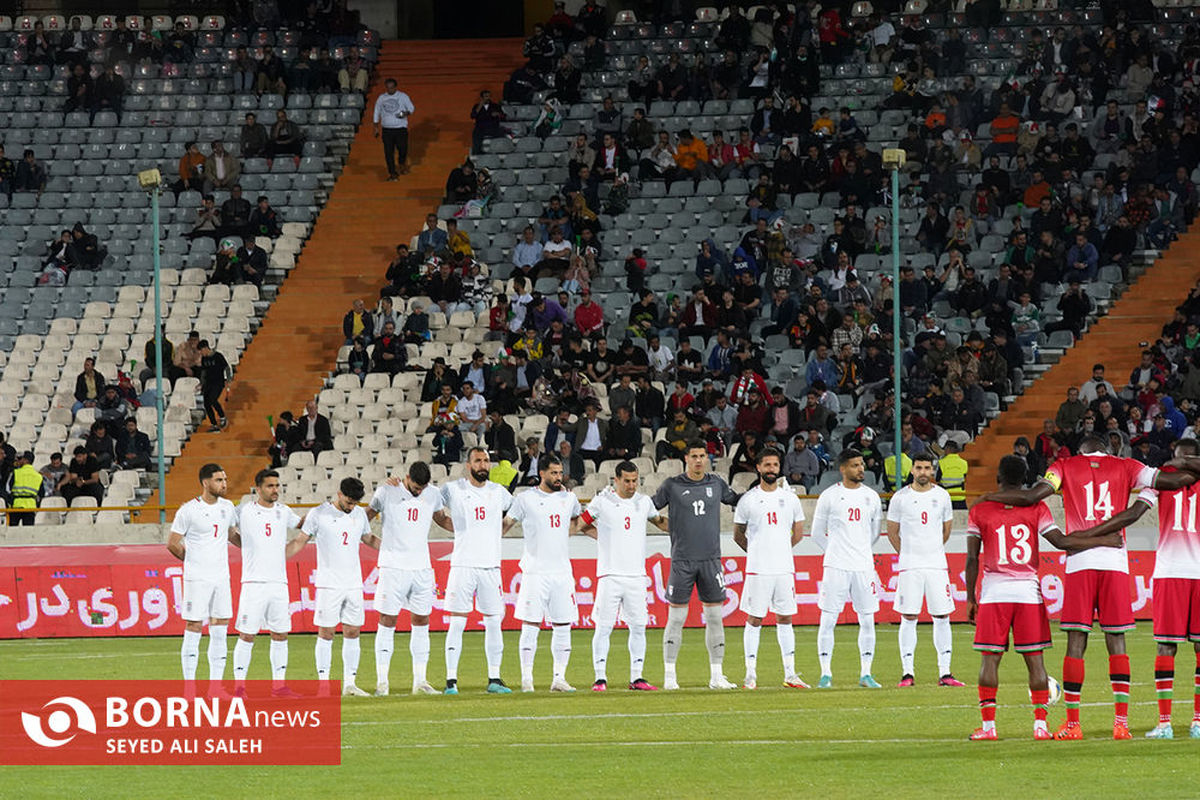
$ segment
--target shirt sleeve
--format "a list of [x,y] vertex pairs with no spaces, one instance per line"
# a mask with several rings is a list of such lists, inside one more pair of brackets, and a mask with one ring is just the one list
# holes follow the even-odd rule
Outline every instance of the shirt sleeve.
[[739,496],[724,479],[718,478],[720,480],[722,488],[722,503],[728,505],[734,505],[739,501]]
[[890,503],[886,512],[886,520],[890,522],[900,522],[900,512],[899,503],[894,501],[898,498],[893,495],[893,501]]
[[498,484],[496,484],[497,489],[501,497],[502,512],[507,512],[514,506],[516,499],[508,490]]
[[286,507],[287,525],[289,529],[299,528],[301,524],[301,517],[295,513],[295,511],[289,507]]
[[1151,508],[1156,508],[1159,498],[1159,492],[1151,487],[1147,487],[1140,490],[1135,500],[1146,503]]
[[1049,467],[1043,477],[1043,479],[1052,486],[1053,490],[1057,493],[1060,489],[1063,482],[1063,476],[1061,472],[1060,460]]
[[968,516],[968,520],[966,532],[966,536],[972,536],[977,538],[981,538],[981,532],[977,515],[977,506],[970,509]]
[[668,484],[669,483],[665,482],[659,486],[651,500],[652,503],[656,509],[661,509],[669,505],[670,499]]
[[942,521],[945,522],[952,522],[954,517],[954,511],[951,498],[947,492],[943,492],[942,503],[943,514]]
[[1045,502],[1038,503],[1038,514],[1037,518],[1038,530],[1038,534],[1043,537],[1054,531],[1059,530],[1049,507]]
[[510,517],[518,521],[523,521],[525,517],[525,504],[521,498],[522,497],[517,497],[508,504],[505,509]]
[[1136,461],[1130,460],[1129,468],[1133,473],[1133,478],[1132,483],[1137,489],[1153,488],[1159,470]]
[[600,519],[601,511],[604,502],[601,496],[597,495],[588,503],[587,507],[583,509],[580,515],[586,525],[593,525]]
[[794,521],[805,521],[806,519],[803,508],[803,503],[799,496],[795,495],[792,495],[794,508],[794,512],[793,517]]
[[570,515],[573,518],[581,516],[582,512],[582,507],[577,496],[572,495],[572,507]]
[[810,533],[817,546],[823,551],[827,548],[828,540],[829,502],[825,493],[819,496],[814,512],[814,516]]
[[744,496],[736,505],[733,519],[735,524],[748,524],[748,510],[746,496]]
[[384,486],[379,486],[373,494],[368,507],[377,513],[382,513],[383,509],[383,498]]
[[445,505],[442,491],[434,491],[429,492],[432,509],[435,513],[444,509]]
[[189,517],[188,510],[190,506],[186,504],[178,509],[173,520],[170,530],[171,533],[175,533],[181,535],[186,535],[189,521]]
[[321,507],[313,509],[307,516],[302,527],[302,532],[315,539],[317,533]]
[[659,509],[656,508],[654,502],[648,497],[644,497],[642,504],[644,512],[645,519],[652,520],[661,516]]

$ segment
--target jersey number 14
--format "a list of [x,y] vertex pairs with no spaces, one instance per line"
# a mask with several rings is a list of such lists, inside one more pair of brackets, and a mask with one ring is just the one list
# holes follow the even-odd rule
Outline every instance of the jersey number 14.
[[1107,481],[1097,483],[1090,481],[1084,485],[1086,512],[1085,521],[1107,520],[1113,516],[1114,506]]

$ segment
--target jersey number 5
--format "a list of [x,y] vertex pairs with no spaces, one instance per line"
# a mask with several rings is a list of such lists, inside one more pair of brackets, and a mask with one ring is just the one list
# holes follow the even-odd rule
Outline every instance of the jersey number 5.
[[[998,546],[997,564],[1003,566],[1011,563],[1017,565],[1024,565],[1029,563],[1032,554],[1029,539],[1031,531],[1026,525],[1017,524],[1010,527],[1006,526],[997,527]],[[1006,541],[1011,536],[1011,547]]]
[[268,537],[272,536],[271,523],[267,522],[269,523],[265,523],[265,535]]

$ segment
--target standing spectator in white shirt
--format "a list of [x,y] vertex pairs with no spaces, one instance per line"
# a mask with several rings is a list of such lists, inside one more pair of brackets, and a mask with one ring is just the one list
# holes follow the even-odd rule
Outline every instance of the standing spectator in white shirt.
[[378,97],[375,104],[373,118],[375,138],[382,138],[389,181],[398,180],[398,172],[406,174],[410,171],[407,162],[409,117],[415,110],[412,101],[406,93],[397,90],[397,82],[390,78],[385,81],[385,92]]

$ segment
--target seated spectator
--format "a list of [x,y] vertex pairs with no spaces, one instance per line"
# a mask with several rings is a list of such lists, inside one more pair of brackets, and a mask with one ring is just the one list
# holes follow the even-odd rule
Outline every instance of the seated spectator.
[[235,183],[230,189],[230,197],[223,202],[220,207],[220,216],[222,228],[222,235],[242,236],[257,235],[249,229],[249,221],[253,208],[248,200],[243,197],[241,185]]
[[92,497],[98,505],[103,497],[104,488],[100,482],[100,472],[101,468],[85,447],[81,445],[75,447],[72,460],[68,463],[66,473],[58,487],[58,492],[69,505],[78,497],[85,496]]
[[426,216],[426,226],[418,235],[417,250],[419,256],[427,258],[433,255],[443,253],[447,248],[447,232],[439,226],[437,215],[429,212]]
[[[470,111],[470,118],[474,120],[472,153],[481,153],[485,139],[503,137],[506,133],[502,124],[507,118],[501,104],[492,100],[490,91],[484,89]],[[509,84],[505,88],[505,98],[520,103],[531,103],[535,87],[544,89],[545,83],[527,66],[518,69],[509,83],[516,79],[519,73],[521,80],[521,85],[513,90],[520,93],[522,98],[527,96],[528,100],[519,100],[509,94]],[[528,95],[524,93],[528,87]]]
[[67,114],[77,111],[90,111],[94,105],[94,86],[86,64],[77,61],[72,68],[71,74],[67,81],[67,99],[63,108],[63,113]]
[[[107,421],[102,419],[97,419],[91,426],[84,443],[89,455],[93,458],[100,469],[108,469],[112,467],[116,456],[115,450],[116,444],[115,440],[109,433],[108,429],[109,425]],[[115,387],[111,385],[106,387],[106,391],[115,391]]]
[[456,255],[461,254],[469,257],[473,255],[469,234],[459,228],[457,219],[451,218],[446,221],[446,238],[447,236],[446,248],[451,255]]
[[264,126],[258,123],[254,113],[246,113],[245,118],[245,124],[241,127],[239,137],[239,149],[242,158],[267,157],[270,140],[268,134]]
[[203,176],[203,190],[207,195],[218,189],[228,189],[237,184],[240,175],[241,167],[237,158],[225,150],[223,141],[218,139],[212,143],[212,154],[205,160]]
[[471,310],[471,306],[463,300],[463,288],[461,280],[453,271],[450,262],[444,260],[439,263],[437,272],[430,278],[425,292],[444,314],[448,315],[457,311]]
[[93,121],[96,112],[103,111],[114,111],[119,121],[122,115],[123,103],[126,86],[124,78],[115,71],[114,65],[108,64],[95,82],[91,108]]
[[96,404],[96,419],[114,423],[111,427],[115,429],[115,423],[120,423],[130,412],[130,405],[126,398],[121,395],[117,384],[110,383],[105,386],[104,391]]
[[281,95],[287,95],[287,86],[285,80],[286,69],[282,61],[275,55],[273,47],[268,45],[263,48],[263,58],[258,62],[255,83],[255,90],[259,96],[265,93],[271,93]]
[[[366,310],[364,300],[354,299],[351,310],[344,316],[342,328],[345,339],[344,345],[352,345],[355,338],[361,337],[368,344],[372,338],[374,320],[372,315]],[[393,334],[394,332],[394,320],[393,322]]]
[[607,459],[615,459],[626,460],[641,456],[642,446],[641,426],[638,418],[633,415],[631,407],[627,405],[616,406],[613,419],[609,423],[607,432],[604,442],[604,454]]
[[[371,354],[366,348],[365,340],[360,336],[354,338],[351,349],[347,356],[347,364],[349,373],[358,377],[361,385],[365,381],[366,375],[372,371],[372,359]],[[395,323],[387,323],[392,325],[393,333],[395,328]]]
[[[250,213],[246,227],[246,235],[253,237],[264,236],[274,239],[279,237],[282,233],[280,218],[274,208],[270,205],[269,199],[265,194],[257,197],[257,204]],[[240,198],[240,189],[237,194]]]
[[302,155],[304,139],[301,129],[289,119],[285,110],[280,109],[276,111],[276,120],[271,129],[267,154],[270,159],[276,158],[280,155],[291,155],[297,159]]
[[152,451],[148,436],[138,429],[137,421],[134,416],[130,416],[125,419],[123,428],[117,444],[117,466],[121,469],[148,469],[151,462]]
[[370,75],[370,66],[362,57],[346,58],[338,69],[337,76],[338,86],[342,93],[356,92],[361,94],[365,93],[368,87]]
[[728,476],[731,483],[735,475],[743,473],[756,473],[756,463],[760,449],[759,434],[753,430],[747,430],[742,436],[741,440],[732,455],[732,462]]
[[82,408],[95,408],[104,392],[104,388],[106,384],[104,377],[95,370],[95,359],[88,357],[84,361],[83,371],[77,375],[74,392],[75,402],[72,408],[74,414]]
[[67,472],[67,465],[63,460],[63,454],[56,452],[51,455],[48,463],[38,471],[43,475],[43,488],[46,496],[60,496],[59,487],[63,482]]
[[405,343],[421,344],[431,339],[429,324],[429,318],[422,303],[416,302],[411,305],[409,314],[401,332]]
[[[239,94],[254,91],[256,86],[258,67],[257,61],[251,56],[245,46],[238,46],[235,51],[235,56],[231,66],[234,83],[234,91]],[[242,153],[243,157],[250,157],[243,147]],[[248,114],[247,117],[254,116]]]
[[43,164],[37,160],[33,149],[25,149],[22,160],[15,165],[15,174],[12,188],[16,191],[31,191],[40,194],[45,188],[47,180],[47,173]]
[[248,238],[243,242],[236,255],[241,280],[261,287],[268,267],[267,257],[264,249],[257,244],[254,238]]
[[183,191],[194,190],[199,191],[203,184],[203,174],[206,158],[200,151],[198,144],[193,141],[185,143],[185,152],[178,162],[178,169],[179,179],[171,186],[177,199]]
[[679,143],[675,151],[674,157],[677,169],[673,178],[690,178],[697,182],[705,178],[711,177],[715,174],[708,162],[708,149],[702,141],[693,136],[690,130],[686,129],[679,132]]
[[220,236],[223,229],[220,211],[216,206],[213,195],[205,194],[202,198],[202,203],[196,214],[196,220],[192,228],[186,235],[187,239],[210,238],[216,241]]
[[306,412],[290,430],[289,452],[304,450],[312,453],[314,457],[324,450],[333,449],[333,438],[328,418],[318,412],[318,402],[314,399],[310,399],[305,406]]
[[445,203],[450,204],[461,204],[476,198],[478,190],[478,178],[475,172],[473,161],[468,159],[459,166],[452,170],[447,180],[445,194]]
[[551,275],[562,276],[570,266],[571,259],[574,252],[571,244],[564,239],[564,233],[561,227],[556,227],[551,231],[550,240],[543,246],[542,259],[536,266],[536,276]]
[[818,457],[807,445],[806,437],[802,435],[796,435],[793,441],[793,448],[787,452],[783,462],[783,474],[794,488],[802,486],[810,489],[818,483],[823,468]]

